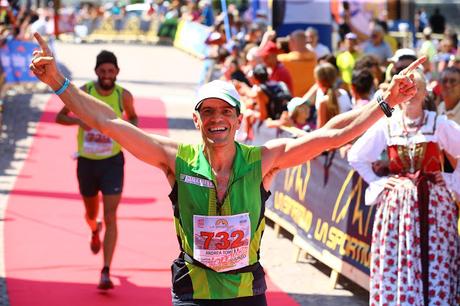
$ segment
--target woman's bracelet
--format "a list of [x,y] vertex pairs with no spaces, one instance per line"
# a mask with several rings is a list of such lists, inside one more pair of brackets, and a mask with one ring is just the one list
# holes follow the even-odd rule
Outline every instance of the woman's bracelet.
[[391,117],[394,110],[394,108],[390,107],[388,103],[386,102],[381,94],[378,94],[376,98],[379,105],[381,109],[387,117]]
[[56,95],[61,95],[68,87],[70,83],[70,80],[67,78],[65,78],[65,80],[62,86],[57,90],[55,92]]

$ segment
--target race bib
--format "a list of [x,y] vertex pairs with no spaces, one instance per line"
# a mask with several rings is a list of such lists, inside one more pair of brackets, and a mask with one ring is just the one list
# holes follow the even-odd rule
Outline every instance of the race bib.
[[101,156],[108,156],[112,154],[113,147],[113,143],[112,139],[101,133],[97,129],[92,129],[88,131],[84,131],[83,136],[83,152],[87,154],[93,154]]
[[194,229],[194,258],[213,270],[219,272],[223,272],[237,269],[245,267],[249,265],[250,227],[250,221],[248,212],[239,215],[227,216],[203,216],[193,215]]

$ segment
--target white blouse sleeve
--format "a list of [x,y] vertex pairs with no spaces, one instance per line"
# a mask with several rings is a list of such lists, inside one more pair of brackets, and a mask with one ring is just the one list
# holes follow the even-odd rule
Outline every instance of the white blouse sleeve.
[[348,153],[348,160],[350,164],[369,185],[365,194],[365,202],[368,206],[376,203],[380,194],[383,190],[388,177],[380,177],[375,174],[372,168],[372,163],[377,160],[378,160],[381,154],[387,145],[387,141],[385,133],[385,129],[387,128],[387,123],[386,118],[383,118],[372,127],[355,142]]
[[453,121],[448,119],[445,115],[438,117],[437,122],[436,134],[439,142],[440,146],[451,155],[457,159],[460,159],[460,125]]
[[448,153],[456,159],[457,159],[457,164],[456,168],[453,173],[442,173],[447,186],[449,190],[450,190],[455,194],[457,199],[460,199],[460,125],[444,116],[439,116],[437,121],[437,125],[436,132],[440,146]]

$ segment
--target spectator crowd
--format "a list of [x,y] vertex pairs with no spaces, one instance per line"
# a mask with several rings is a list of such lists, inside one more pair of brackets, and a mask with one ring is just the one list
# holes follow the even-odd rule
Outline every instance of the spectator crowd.
[[[351,161],[361,170],[362,177],[378,185],[378,177],[384,177],[391,173],[401,177],[417,173],[415,164],[408,168],[393,165],[389,155],[395,158],[402,152],[407,152],[411,162],[415,161],[417,145],[409,141],[421,143],[419,134],[427,126],[440,129],[427,143],[440,143],[436,150],[436,165],[419,166],[418,170],[428,169],[458,174],[458,140],[449,138],[460,130],[456,124],[460,124],[460,49],[456,31],[437,10],[430,16],[422,10],[417,11],[414,26],[421,34],[412,46],[405,46],[389,33],[387,16],[373,19],[367,29],[357,29],[351,21],[351,13],[345,9],[337,26],[339,39],[336,46],[327,46],[322,43],[325,39],[315,27],[294,30],[286,37],[280,37],[277,32],[269,28],[267,12],[260,10],[254,13],[251,8],[229,4],[226,14],[216,14],[210,0],[168,1],[151,1],[140,13],[132,13],[128,6],[116,1],[107,6],[83,5],[69,14],[68,20],[75,25],[73,32],[82,37],[96,29],[103,18],[111,17],[115,30],[121,30],[131,14],[138,14],[142,31],[149,31],[151,21],[156,18],[160,23],[157,34],[163,40],[173,40],[180,19],[204,24],[210,28],[206,41],[209,51],[203,75],[203,83],[218,79],[233,83],[240,95],[242,104],[243,124],[237,136],[239,140],[249,143],[255,142],[255,128],[263,124],[270,128],[289,129],[296,138],[322,127],[336,115],[361,107],[373,100],[387,88],[393,76],[401,72],[419,57],[427,58],[415,79],[421,94],[415,100],[413,109],[406,105],[396,110],[393,121],[388,126],[397,130],[402,124],[401,135],[386,134],[387,126],[381,127],[371,135],[381,135],[383,142],[366,165],[358,164],[368,157],[362,154],[367,143],[349,144],[339,150],[344,158],[350,149],[356,160]],[[55,32],[51,9],[30,10],[23,6],[10,6],[6,0],[0,0],[0,32],[1,42],[11,37],[20,40],[29,40],[34,32],[49,36]],[[456,274],[455,279],[444,277],[435,278],[439,289],[447,278],[451,296],[448,303],[459,302],[458,274],[459,254],[457,238],[449,237],[449,243],[457,245],[457,250],[442,251],[444,256],[453,258],[454,270],[441,269],[439,273]],[[382,207],[403,198],[407,205],[417,207],[412,197],[393,192],[384,199]],[[451,205],[456,199],[441,201],[445,207],[445,214],[458,219],[458,208]],[[445,199],[448,195],[438,178],[431,178],[435,184],[437,195]],[[373,281],[382,286],[391,284],[390,279],[373,273]],[[381,215],[376,223],[387,227],[385,216]],[[426,267],[408,272],[426,274]],[[379,267],[381,259],[373,258],[373,265]],[[399,143],[392,138],[396,136],[408,141]],[[443,242],[436,242],[438,249],[444,248]],[[412,190],[414,194],[421,195],[418,187]],[[371,294],[371,301],[378,302],[378,298]],[[431,162],[423,157],[419,163]],[[438,115],[446,120],[437,122]],[[428,300],[425,292],[419,296]],[[454,228],[453,222],[444,225]],[[424,282],[421,291],[427,290]],[[420,235],[407,230],[410,235]],[[430,213],[426,218],[435,218]],[[411,118],[414,113],[421,116]],[[459,231],[450,229],[451,234]]]
[[[459,77],[460,62],[457,35],[453,27],[445,24],[441,28],[445,31],[433,38],[433,30],[428,21],[421,33],[421,38],[416,41],[413,47],[402,47],[402,43],[395,38],[389,35],[387,21],[383,19],[375,19],[370,22],[369,29],[365,30],[355,28],[345,13],[339,26],[339,42],[331,49],[321,43],[320,33],[313,27],[293,31],[286,37],[279,37],[275,31],[268,29],[264,13],[259,11],[257,20],[246,21],[245,13],[230,5],[228,9],[231,37],[227,39],[223,14],[217,15],[214,24],[206,42],[211,50],[209,58],[213,60],[213,66],[207,69],[204,82],[220,79],[232,82],[236,87],[245,103],[245,125],[239,136],[241,140],[252,140],[252,125],[256,122],[271,121],[270,126],[291,126],[295,125],[307,131],[321,127],[335,115],[362,106],[387,87],[392,76],[400,72],[420,56],[425,56],[429,59],[423,64],[423,75],[426,80],[427,90],[425,108],[447,114],[460,123],[458,110],[455,115],[450,111],[458,104],[460,96],[454,97],[447,111],[443,105],[454,88],[460,87],[460,83],[443,81],[445,74]],[[295,106],[307,109],[308,116],[302,124],[291,118]]]

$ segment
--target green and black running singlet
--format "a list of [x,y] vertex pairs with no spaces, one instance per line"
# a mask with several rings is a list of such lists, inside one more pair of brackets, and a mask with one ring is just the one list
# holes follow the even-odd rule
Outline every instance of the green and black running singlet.
[[228,299],[263,294],[266,289],[264,272],[259,262],[260,243],[265,225],[264,210],[266,201],[271,194],[262,187],[261,148],[236,143],[236,153],[226,195],[222,203],[217,200],[216,181],[209,164],[203,153],[203,145],[180,145],[176,158],[176,183],[170,195],[174,210],[176,232],[182,252],[179,258],[175,260],[172,267],[173,277],[173,291],[178,297],[192,299]]

